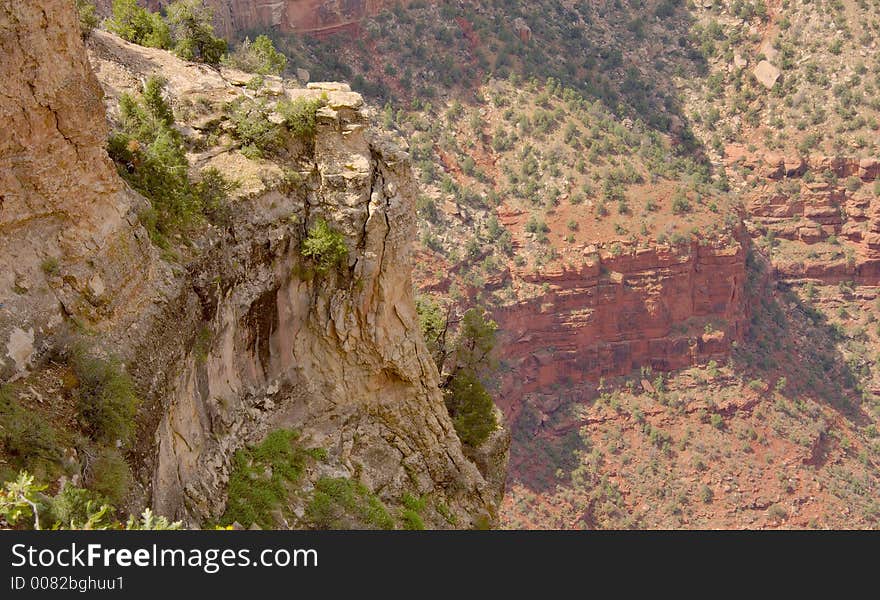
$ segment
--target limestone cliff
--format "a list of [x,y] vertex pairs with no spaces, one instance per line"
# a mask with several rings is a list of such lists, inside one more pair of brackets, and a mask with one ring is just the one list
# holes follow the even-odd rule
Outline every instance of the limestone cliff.
[[[225,226],[200,230],[174,264],[165,261],[152,249],[132,210],[145,203],[118,178],[102,147],[107,130],[100,93],[73,21],[72,0],[45,0],[32,7],[4,1],[0,15],[4,54],[18,58],[1,67],[14,92],[2,97],[3,126],[12,133],[0,150],[3,237],[0,324],[7,356],[2,379],[37,367],[31,355],[38,338],[51,350],[46,332],[82,314],[97,328],[102,344],[125,361],[146,401],[138,414],[138,438],[129,457],[141,486],[131,505],[150,503],[160,513],[198,525],[222,514],[232,453],[278,427],[296,429],[310,446],[326,449],[326,458],[306,472],[305,489],[321,477],[355,478],[392,508],[405,493],[432,498],[423,520],[432,528],[490,523],[496,514],[498,495],[463,452],[437,386],[438,376],[420,334],[412,297],[410,246],[414,233],[414,186],[406,153],[370,124],[362,98],[341,84],[317,84],[302,90],[270,77],[258,93],[247,88],[247,74],[186,63],[163,51],[138,47],[99,31],[90,43],[91,62],[104,88],[111,118],[120,93],[138,90],[143,79],[154,72],[168,80],[167,92],[184,134],[195,139],[224,119],[222,108],[237,97],[259,95],[271,103],[281,98],[323,97],[314,141],[299,148],[287,164],[245,158],[234,145],[210,147],[189,157],[193,166],[213,166],[242,183]],[[319,217],[344,234],[349,260],[337,273],[315,274],[301,255],[302,238]],[[43,262],[55,255],[60,266]]]

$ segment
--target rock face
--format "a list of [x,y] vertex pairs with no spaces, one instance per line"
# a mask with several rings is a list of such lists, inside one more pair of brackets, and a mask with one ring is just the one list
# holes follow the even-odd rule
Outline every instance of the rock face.
[[149,245],[142,230],[132,225],[138,200],[120,181],[103,147],[107,132],[101,101],[101,89],[91,71],[69,0],[49,0],[38,2],[0,1],[0,79],[5,87],[0,102],[0,243],[0,381],[17,376],[36,362],[65,318],[76,318],[99,327],[122,320],[127,312],[137,309],[137,303],[152,278]]
[[[214,9],[216,31],[228,39],[233,39],[238,32],[265,29],[275,29],[285,32],[325,34],[358,24],[364,19],[399,4],[408,4],[399,0],[208,0],[207,4]],[[167,4],[168,0],[150,0],[147,4],[154,8]]]
[[[229,146],[191,157],[193,164],[226,165],[228,175],[247,179],[225,226],[195,231],[180,264],[168,264],[154,252],[132,211],[145,202],[120,181],[102,146],[107,132],[100,90],[75,27],[71,0],[47,0],[36,6],[10,2],[0,4],[5,90],[0,109],[6,132],[0,151],[1,300],[0,326],[5,354],[1,382],[35,365],[32,348],[52,345],[49,333],[68,317],[88,318],[107,350],[122,357],[145,400],[139,413],[137,439],[129,456],[143,489],[140,499],[161,513],[196,525],[223,513],[230,460],[234,451],[277,427],[297,428],[307,446],[325,448],[328,457],[306,477],[355,477],[393,508],[404,493],[427,494],[449,510],[422,515],[432,528],[490,522],[495,518],[501,482],[493,489],[463,452],[437,387],[438,375],[422,340],[412,298],[410,247],[415,232],[414,187],[407,154],[370,126],[362,98],[342,84],[315,84],[297,90],[271,78],[260,92],[272,97],[322,97],[316,135],[289,164],[251,163]],[[162,51],[134,46],[106,33],[95,32],[90,53],[111,109],[121,92],[136,91],[147,76],[159,72],[168,80],[167,95],[177,112],[198,100],[217,119],[227,101],[249,94],[244,74],[186,63]],[[302,239],[319,218],[344,234],[349,260],[334,273],[317,274],[301,255]],[[193,136],[197,125],[185,120],[178,124]],[[503,442],[493,454],[504,457]]]
[[784,279],[814,279],[829,283],[852,281],[865,285],[880,285],[880,216],[876,204],[874,186],[880,174],[880,162],[872,158],[831,157],[816,155],[805,157],[770,154],[763,156],[749,156],[739,148],[730,147],[726,159],[728,166],[741,166],[757,175],[762,183],[748,194],[746,207],[751,216],[753,235],[759,237],[771,233],[775,239],[787,241],[785,247],[773,252],[771,258],[778,277]]
[[744,302],[745,266],[745,232],[741,239],[724,247],[703,246],[695,242],[687,251],[655,247],[615,257],[609,253],[597,254],[578,271],[545,272],[533,275],[537,283],[549,284],[549,292],[529,302],[515,304],[495,314],[504,335],[502,354],[517,375],[504,383],[501,399],[507,416],[512,422],[524,394],[545,390],[558,383],[574,384],[597,381],[602,377],[625,375],[644,365],[663,372],[727,356],[731,342],[740,339],[747,325],[748,310]]

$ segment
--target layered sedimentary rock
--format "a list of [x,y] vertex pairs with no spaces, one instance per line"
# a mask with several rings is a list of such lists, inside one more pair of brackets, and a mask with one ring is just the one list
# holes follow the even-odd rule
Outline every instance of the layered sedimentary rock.
[[[195,522],[220,516],[231,453],[246,442],[259,440],[270,428],[296,428],[306,443],[328,450],[328,463],[309,476],[355,477],[392,505],[405,492],[428,494],[449,507],[462,527],[495,514],[498,489],[489,487],[473,463],[464,457],[437,386],[438,375],[421,338],[412,298],[410,247],[415,232],[414,187],[407,155],[392,141],[370,127],[363,99],[343,84],[312,84],[304,90],[270,78],[260,93],[271,103],[283,98],[324,98],[314,141],[299,158],[285,165],[264,161],[252,163],[229,147],[211,148],[192,162],[213,166],[244,184],[226,231],[210,231],[198,243],[202,250],[163,301],[163,312],[148,322],[130,354],[137,375],[151,391],[152,417],[142,429],[143,470],[152,480],[152,504],[161,513]],[[93,45],[95,67],[110,99],[135,90],[151,72],[165,77],[169,100],[177,107],[201,104],[209,113],[181,126],[197,128],[225,118],[222,107],[232,99],[250,94],[247,74],[184,63],[166,52],[130,45],[111,35],[97,32]],[[317,219],[323,219],[344,235],[350,257],[339,273],[317,274],[301,255],[302,238]],[[450,525],[444,517],[426,514],[426,522],[438,527]],[[275,183],[285,172],[299,184]]]
[[91,71],[73,11],[73,3],[68,0],[46,0],[39,2],[0,1],[0,77],[4,87],[0,103],[0,260],[0,380],[17,377],[38,361],[40,354],[51,346],[51,339],[66,317],[100,328],[123,319],[127,313],[135,312],[154,275],[147,238],[136,225],[135,209],[139,201],[121,182],[103,147],[107,133],[99,85]]
[[666,372],[704,361],[725,358],[732,342],[743,335],[748,313],[744,298],[746,252],[743,233],[728,245],[702,245],[695,241],[687,250],[659,246],[638,250],[632,254],[615,256],[607,252],[597,252],[577,270],[548,271],[518,276],[549,287],[547,292],[529,301],[518,302],[495,313],[503,334],[502,354],[514,373],[505,380],[500,402],[510,418],[517,413],[519,400],[524,394],[549,390],[554,384],[570,385],[598,381],[601,377],[626,375],[643,366]]
[[[360,23],[364,19],[399,4],[408,4],[399,0],[208,0],[207,4],[214,10],[215,26],[219,34],[230,40],[242,32],[271,29],[286,32],[319,34],[331,32]],[[149,0],[148,5],[155,9],[164,4],[168,4],[168,0]]]
[[727,162],[729,167],[739,168],[756,178],[758,185],[746,194],[746,207],[751,217],[753,234],[788,241],[786,247],[770,253],[778,277],[786,279],[815,279],[830,283],[849,281],[870,285],[880,285],[880,206],[877,202],[875,184],[880,175],[880,161],[874,158],[829,157],[825,156],[789,157],[773,154],[761,157],[749,156],[741,148],[728,148]]

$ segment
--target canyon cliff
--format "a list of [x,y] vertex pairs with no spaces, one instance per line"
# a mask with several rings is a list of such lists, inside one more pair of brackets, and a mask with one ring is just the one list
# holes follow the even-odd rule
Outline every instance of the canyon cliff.
[[[321,99],[314,136],[288,165],[247,160],[232,147],[214,148],[190,158],[194,166],[209,165],[240,178],[241,185],[224,226],[208,225],[174,256],[156,251],[136,216],[147,204],[117,176],[103,146],[107,132],[100,80],[112,119],[122,93],[138,93],[143,79],[160,74],[168,101],[181,114],[197,102],[214,122],[223,120],[223,105],[249,93],[246,74],[186,63],[163,51],[136,46],[100,31],[90,40],[91,65],[75,24],[72,0],[48,0],[35,7],[4,1],[0,15],[4,53],[3,76],[13,87],[0,104],[3,128],[11,134],[0,148],[2,255],[0,334],[4,344],[3,379],[32,381],[44,364],[39,357],[62,352],[52,334],[88,326],[95,344],[122,358],[144,399],[137,416],[137,439],[128,455],[139,486],[128,498],[130,508],[151,504],[157,512],[193,525],[216,521],[223,511],[233,452],[279,428],[297,431],[303,443],[322,449],[323,459],[306,473],[305,489],[322,477],[354,479],[391,508],[407,493],[433,500],[422,516],[428,527],[470,526],[493,522],[500,495],[463,453],[438,387],[438,374],[421,338],[413,302],[410,264],[415,222],[413,182],[408,157],[393,138],[371,127],[363,99],[342,84],[314,84],[304,90],[272,77],[264,92],[273,99]],[[315,274],[300,252],[308,228],[321,219],[343,235],[349,258],[337,273]],[[178,126],[191,135],[200,136],[197,114]],[[502,464],[506,446],[499,445],[495,462]],[[50,404],[65,402],[49,392]],[[290,525],[280,516],[274,526]]]
[[[382,11],[408,2],[385,0],[209,0],[205,3],[213,9],[215,27],[218,33],[228,39],[233,39],[241,32],[265,30],[274,30],[285,33],[309,33],[315,35],[326,35],[357,25],[365,18],[374,16]],[[146,4],[154,10],[169,2],[165,0],[149,0]]]
[[745,297],[746,257],[745,231],[723,243],[692,243],[686,248],[657,247],[638,249],[633,254],[616,256],[605,250],[597,251],[576,270],[547,269],[540,273],[518,273],[526,281],[547,285],[548,293],[503,307],[495,315],[504,334],[502,354],[516,373],[504,381],[499,401],[512,421],[521,407],[522,395],[548,389],[557,384],[572,386],[587,382],[598,383],[601,378],[627,375],[643,367],[664,373],[713,360],[724,361],[732,343],[742,339],[748,323],[749,312]]

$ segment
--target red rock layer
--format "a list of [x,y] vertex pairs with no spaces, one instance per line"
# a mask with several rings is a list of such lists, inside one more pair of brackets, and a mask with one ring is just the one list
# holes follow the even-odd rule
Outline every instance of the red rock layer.
[[547,271],[536,275],[520,274],[521,279],[551,286],[547,294],[504,308],[494,315],[503,333],[500,353],[510,370],[505,376],[498,402],[510,417],[524,394],[556,384],[575,384],[608,376],[625,375],[643,366],[666,371],[713,359],[724,359],[733,340],[739,339],[745,328],[748,310],[743,301],[745,279],[745,249],[740,240],[727,247],[704,246],[695,241],[686,252],[663,246],[639,250],[630,255],[613,256],[605,254],[577,270]]
[[[768,155],[761,158],[749,157],[735,149],[728,149],[727,161],[730,166],[739,166],[751,171],[763,180],[763,184],[747,196],[747,209],[755,225],[754,234],[760,236],[770,233],[777,238],[797,242],[795,249],[802,248],[801,252],[784,251],[773,253],[771,257],[778,277],[785,279],[817,279],[829,283],[849,281],[870,285],[880,285],[880,204],[873,184],[880,176],[880,161],[873,158],[852,158],[813,156],[807,159]],[[836,258],[820,255],[809,247],[823,242],[827,252],[829,242],[840,250]]]
[[[399,4],[407,4],[407,1],[395,0],[207,0],[207,4],[214,10],[216,28],[218,33],[229,40],[244,32],[257,30],[274,29],[286,32],[321,34],[323,32],[337,31],[357,24],[364,19]],[[169,0],[148,0],[147,4],[154,9],[169,2]]]

